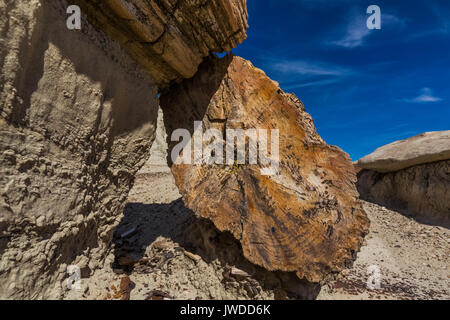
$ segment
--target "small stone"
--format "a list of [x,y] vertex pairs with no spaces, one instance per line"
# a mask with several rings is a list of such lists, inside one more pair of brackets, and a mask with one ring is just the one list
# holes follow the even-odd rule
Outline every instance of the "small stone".
[[201,257],[197,255],[187,251],[186,252],[185,250],[184,255],[196,263],[198,263],[201,259]]
[[45,224],[45,220],[46,220],[45,216],[41,216],[37,218],[36,221],[36,225],[39,227],[43,227]]
[[169,242],[171,241],[164,240],[160,240],[162,241],[158,241],[154,243],[153,242],[153,247],[161,250],[173,248],[173,243]]
[[129,254],[119,257],[118,261],[119,265],[124,266],[130,266],[136,264],[139,260],[140,262],[140,256],[137,254],[133,253],[129,253]]
[[232,267],[230,273],[232,276],[243,277],[250,277],[250,275],[246,272],[242,270],[235,267]]
[[137,229],[136,225],[135,227],[134,225],[132,228],[126,231],[121,234],[121,238],[125,238],[130,237],[136,233]]

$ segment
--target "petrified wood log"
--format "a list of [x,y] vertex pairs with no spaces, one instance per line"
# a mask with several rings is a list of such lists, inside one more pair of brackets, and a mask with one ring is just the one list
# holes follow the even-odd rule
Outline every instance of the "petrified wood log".
[[[296,272],[297,276],[318,283],[330,272],[338,272],[352,263],[368,230],[369,222],[358,200],[355,185],[356,177],[348,155],[336,147],[327,145],[316,132],[312,119],[305,111],[303,104],[294,95],[285,93],[260,70],[255,68],[251,63],[239,57],[228,56],[222,59],[211,57],[201,65],[196,76],[172,87],[169,94],[161,94],[161,105],[164,111],[169,140],[176,129],[184,128],[194,135],[194,120],[202,121],[203,130],[216,129],[223,133],[226,140],[227,129],[279,129],[279,169],[276,175],[263,175],[261,163],[255,164],[181,164],[169,160],[178,187],[186,205],[200,217],[212,220],[219,230],[228,231],[241,242],[244,255],[248,260],[269,270]],[[178,142],[169,141],[169,156]],[[203,140],[204,150],[210,141]],[[245,145],[253,144],[249,138]]]

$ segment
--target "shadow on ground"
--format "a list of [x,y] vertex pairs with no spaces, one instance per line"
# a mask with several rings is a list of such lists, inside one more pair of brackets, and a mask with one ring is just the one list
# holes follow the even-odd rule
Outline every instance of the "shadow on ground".
[[194,213],[184,206],[183,201],[180,199],[168,204],[154,204],[128,203],[124,210],[124,216],[114,234],[115,261],[112,267],[116,270],[123,270],[128,273],[132,273],[136,262],[140,261],[144,256],[147,248],[155,242],[161,236],[167,238],[180,245],[182,249],[200,256],[205,262],[210,263],[215,260],[219,261],[224,270],[223,281],[227,281],[230,276],[227,272],[231,267],[235,267],[251,275],[251,279],[258,282],[264,290],[274,290],[276,299],[315,299],[320,291],[320,285],[298,279],[294,273],[282,272],[270,272],[249,262],[244,258],[240,244],[230,233],[223,233],[218,231],[211,222],[195,217]]

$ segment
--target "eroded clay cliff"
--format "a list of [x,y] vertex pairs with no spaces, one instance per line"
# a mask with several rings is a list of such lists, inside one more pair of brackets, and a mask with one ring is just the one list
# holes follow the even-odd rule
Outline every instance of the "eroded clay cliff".
[[0,84],[1,98],[0,138],[1,186],[0,230],[1,234],[0,298],[57,298],[64,288],[68,264],[80,266],[82,274],[87,274],[101,264],[136,172],[147,159],[154,133],[158,104],[156,96],[157,88],[153,80],[112,41],[85,23],[82,32],[70,32],[65,26],[65,3],[57,1],[9,1],[0,6],[0,29],[3,36],[0,57],[2,71]]
[[415,217],[422,221],[446,226],[450,226],[450,131],[443,131],[439,132],[429,132],[380,147],[376,151],[356,162],[356,166],[361,170],[358,175],[357,187],[362,199],[379,204]]

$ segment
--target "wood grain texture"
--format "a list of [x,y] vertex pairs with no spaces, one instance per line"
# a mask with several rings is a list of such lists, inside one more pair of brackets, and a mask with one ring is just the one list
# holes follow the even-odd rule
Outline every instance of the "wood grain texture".
[[[273,176],[262,176],[259,165],[171,165],[175,180],[186,205],[200,217],[212,220],[218,230],[230,232],[241,243],[244,255],[248,260],[269,270],[296,272],[297,276],[313,282],[320,282],[328,273],[337,272],[352,264],[368,229],[369,222],[360,204],[355,186],[356,176],[348,155],[336,147],[327,145],[317,133],[310,115],[306,113],[303,105],[295,95],[285,93],[260,70],[244,59],[230,55],[220,59],[211,56],[200,67],[196,76],[170,88],[170,94],[162,94],[161,101],[169,140],[175,129],[184,128],[193,133],[194,120],[203,121],[203,130],[214,128],[224,132],[230,128],[280,129],[279,151],[280,163],[278,174]],[[169,141],[169,153],[176,143]]]

